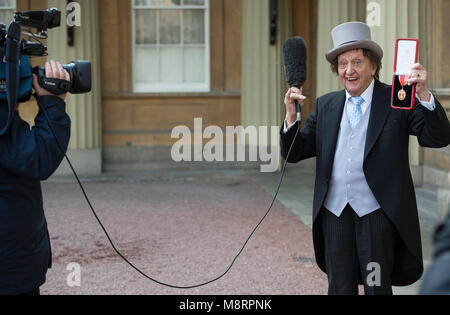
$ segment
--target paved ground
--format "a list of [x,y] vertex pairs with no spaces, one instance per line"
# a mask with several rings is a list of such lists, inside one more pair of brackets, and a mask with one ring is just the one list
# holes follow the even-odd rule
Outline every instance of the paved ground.
[[[83,181],[94,206],[120,251],[131,261],[149,275],[160,281],[179,286],[188,286],[210,280],[220,275],[226,270],[253,228],[264,214],[270,202],[278,182],[279,174],[265,174],[249,170],[185,171],[118,174],[108,174]],[[54,253],[54,268],[48,272],[48,280],[42,289],[42,294],[190,294],[208,295],[327,294],[327,279],[314,263],[311,230],[311,216],[314,175],[312,169],[289,168],[278,199],[270,214],[255,234],[229,274],[219,281],[202,288],[187,290],[169,289],[145,279],[127,265],[115,254],[87,205],[77,185],[71,180],[53,180],[43,184],[44,201]],[[421,213],[426,265],[430,259],[432,251],[431,237],[435,222],[435,217]],[[66,280],[70,273],[66,268],[73,261],[81,266],[81,287],[69,287]],[[395,294],[415,294],[419,284],[404,288],[395,288]]]
[[[142,270],[158,280],[179,286],[188,286],[210,280],[223,273],[227,268],[253,228],[264,214],[272,198],[253,181],[239,176],[232,178],[219,174],[199,172],[195,174],[185,173],[153,175],[140,175],[134,174],[117,178],[105,177],[102,182],[87,182],[86,188],[94,206],[120,251]],[[169,289],[146,280],[124,263],[112,250],[75,184],[68,182],[51,182],[43,185],[46,212],[54,252],[54,267],[48,274],[48,282],[42,289],[43,294],[240,294],[248,295],[285,294],[326,294],[326,278],[314,264],[310,229],[305,225],[290,211],[279,203],[275,204],[273,211],[255,234],[229,274],[221,280],[205,287],[188,291]],[[81,265],[81,287],[72,288],[67,285],[66,278],[71,273],[65,269],[72,261]]]

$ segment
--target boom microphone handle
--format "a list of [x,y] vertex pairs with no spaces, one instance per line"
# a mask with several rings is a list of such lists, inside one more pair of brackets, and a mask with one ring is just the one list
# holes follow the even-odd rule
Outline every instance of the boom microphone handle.
[[297,116],[297,120],[300,121],[302,120],[301,113],[301,107],[300,103],[296,100],[295,101]]

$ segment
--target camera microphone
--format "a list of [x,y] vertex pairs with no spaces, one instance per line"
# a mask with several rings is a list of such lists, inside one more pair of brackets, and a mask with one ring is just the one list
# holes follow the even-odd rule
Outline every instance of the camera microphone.
[[[286,77],[286,81],[289,86],[299,88],[304,85],[307,78],[307,50],[305,41],[300,37],[295,37],[287,39],[284,43],[283,48],[283,55],[284,65]],[[300,122],[301,119],[301,107],[297,100],[296,105],[297,117]]]
[[16,22],[23,26],[27,27],[36,28],[40,32],[44,32],[50,29],[58,27],[61,25],[61,12],[55,8],[50,9],[41,11],[36,11],[16,12],[14,17]]

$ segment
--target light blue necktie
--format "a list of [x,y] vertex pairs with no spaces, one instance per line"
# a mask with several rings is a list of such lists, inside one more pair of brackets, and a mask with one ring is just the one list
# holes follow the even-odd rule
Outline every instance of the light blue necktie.
[[349,115],[349,121],[350,127],[354,130],[361,119],[363,114],[362,112],[362,108],[361,106],[365,101],[362,97],[358,96],[360,97],[351,97],[350,100],[354,105]]

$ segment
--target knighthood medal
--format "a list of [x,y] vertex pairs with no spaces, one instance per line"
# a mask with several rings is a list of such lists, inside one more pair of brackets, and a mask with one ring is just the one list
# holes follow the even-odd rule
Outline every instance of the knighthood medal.
[[406,91],[404,89],[406,78],[407,77],[402,75],[400,76],[399,77],[400,83],[402,87],[398,94],[398,98],[400,101],[404,101],[406,99],[407,95]]

